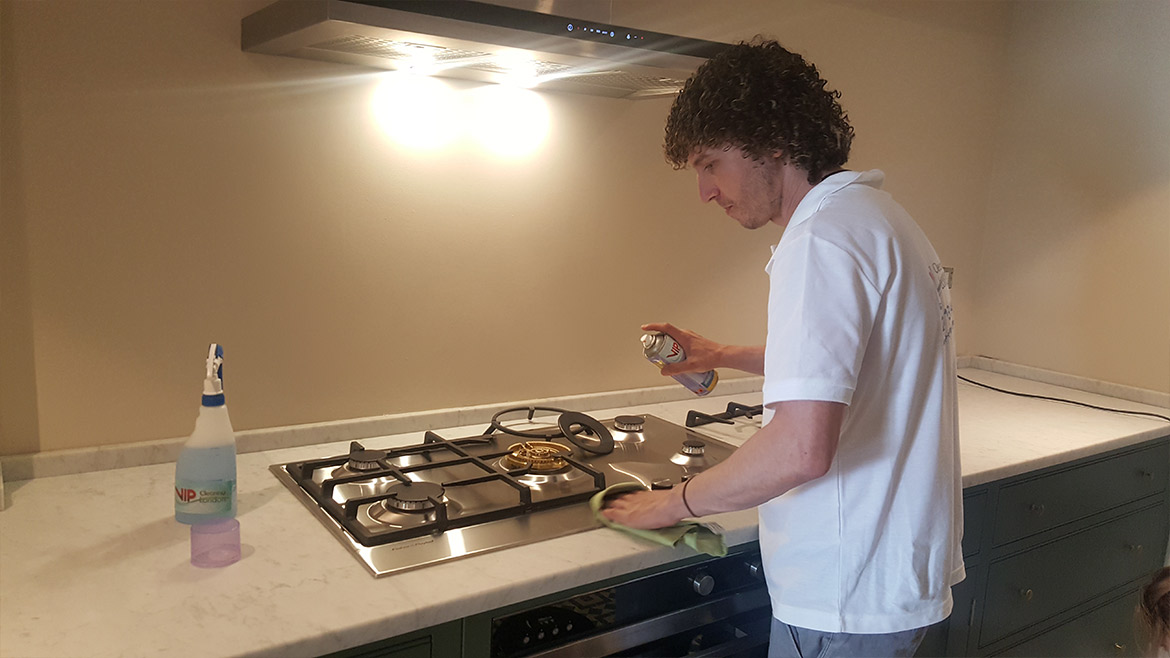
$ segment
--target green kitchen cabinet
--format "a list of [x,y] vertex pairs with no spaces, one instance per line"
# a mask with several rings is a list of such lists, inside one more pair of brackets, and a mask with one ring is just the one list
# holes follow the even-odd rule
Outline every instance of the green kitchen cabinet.
[[1145,655],[1133,636],[1134,611],[1139,602],[1137,592],[1129,591],[1121,596],[1110,600],[1078,617],[1034,638],[996,654],[997,656],[1027,658],[1039,656],[1060,656],[1070,658],[1098,658],[1102,656],[1137,657]]
[[1164,560],[1170,528],[1170,436],[973,487],[964,492],[965,525],[964,550],[968,578],[953,589],[955,603],[951,618],[931,629],[918,656],[1065,656],[1141,655],[1135,635],[1134,613],[1139,589]]

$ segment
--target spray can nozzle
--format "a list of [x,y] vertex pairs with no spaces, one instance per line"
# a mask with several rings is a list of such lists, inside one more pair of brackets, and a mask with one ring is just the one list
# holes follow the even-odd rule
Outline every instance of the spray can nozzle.
[[211,343],[209,349],[206,364],[206,373],[203,392],[203,406],[218,406],[224,404],[224,398],[222,380],[223,349],[219,344]]

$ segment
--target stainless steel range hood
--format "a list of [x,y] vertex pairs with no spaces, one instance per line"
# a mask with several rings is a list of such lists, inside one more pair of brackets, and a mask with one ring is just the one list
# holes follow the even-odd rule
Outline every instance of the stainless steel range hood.
[[[623,27],[599,20],[554,14],[556,3],[515,0],[479,2],[448,0],[282,0],[242,19],[241,43],[244,51],[339,62],[392,70],[415,68],[437,75],[487,82],[507,82],[520,76],[534,88],[624,98],[647,98],[675,94],[701,62],[719,52],[726,44]],[[503,5],[497,3],[530,4],[532,8]],[[595,6],[609,4],[593,0]]]

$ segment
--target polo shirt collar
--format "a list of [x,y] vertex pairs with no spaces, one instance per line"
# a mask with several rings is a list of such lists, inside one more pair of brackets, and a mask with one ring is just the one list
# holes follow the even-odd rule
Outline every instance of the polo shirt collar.
[[[884,173],[877,169],[862,172],[848,171],[839,172],[827,177],[809,191],[795,209],[792,217],[785,228],[784,235],[788,235],[792,227],[805,221],[813,215],[820,208],[821,204],[828,196],[853,183],[864,184],[879,189],[884,181]],[[772,256],[767,263],[764,269],[770,274],[778,245],[770,245]]]
[[856,183],[866,184],[879,189],[884,179],[884,174],[880,170],[858,171],[844,171],[836,173],[827,177],[811,189],[800,202],[787,225],[788,229],[805,221],[817,211],[825,198],[837,191],[851,184]]

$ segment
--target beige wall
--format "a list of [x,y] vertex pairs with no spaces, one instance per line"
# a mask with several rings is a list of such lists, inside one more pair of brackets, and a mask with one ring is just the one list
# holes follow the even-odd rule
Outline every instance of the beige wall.
[[[191,430],[206,342],[219,341],[227,348],[226,378],[234,424],[241,429],[662,384],[638,353],[638,323],[664,318],[732,343],[763,339],[764,262],[776,231],[747,232],[697,199],[691,174],[666,167],[660,153],[662,122],[670,103],[545,94],[551,131],[541,147],[526,158],[503,160],[464,140],[429,152],[402,148],[387,138],[368,111],[376,78],[339,65],[241,53],[238,20],[267,1],[49,1],[0,3],[0,147],[3,152],[0,422],[4,454],[181,436]],[[993,135],[1001,105],[1010,4],[995,3],[836,2],[709,1],[614,2],[615,21],[729,41],[764,31],[811,57],[836,87],[859,132],[852,166],[883,168],[891,190],[923,224],[944,260],[955,267],[960,351],[1012,355],[989,347],[1000,317],[977,278],[993,255],[978,246],[994,177],[1004,175]],[[1078,366],[1074,353],[1054,350],[1054,369]],[[1123,372],[1114,380],[1139,385],[1158,378]],[[1147,353],[1152,342],[1121,345],[1127,355]],[[1010,347],[1026,336],[1000,331]]]
[[1170,391],[1170,76],[1169,3],[1162,0],[1126,2],[1021,3],[1011,23],[1011,59],[1002,121],[992,139],[996,148],[979,261],[980,277],[974,309],[979,334],[966,345],[971,351],[1029,365],[1161,391]]

